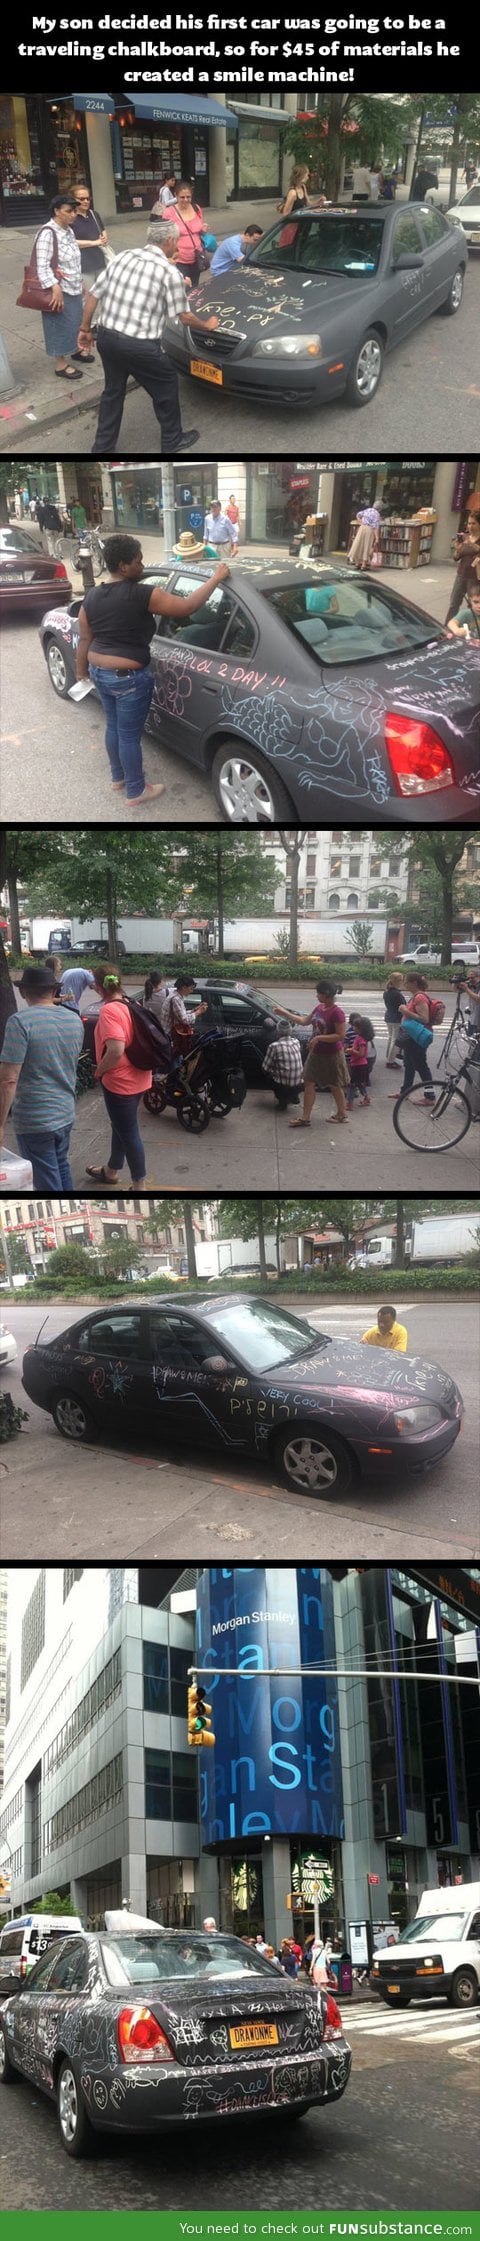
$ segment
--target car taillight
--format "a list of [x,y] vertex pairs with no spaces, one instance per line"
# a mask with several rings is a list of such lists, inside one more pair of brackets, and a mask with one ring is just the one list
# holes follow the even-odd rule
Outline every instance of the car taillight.
[[454,768],[449,752],[430,725],[407,715],[387,711],[385,718],[385,738],[397,792],[403,796],[412,796],[440,790],[455,784]]
[[54,575],[55,579],[61,578],[65,579],[67,574],[66,568],[64,563],[59,563],[55,566]]
[[330,2039],[339,2035],[343,2035],[343,2028],[341,2015],[336,2002],[331,1995],[327,1995],[326,2006],[326,2016],[324,2030],[324,2039]]
[[165,2034],[154,2016],[148,2007],[126,2007],[120,2013],[117,2024],[119,2045],[122,2060],[126,2063],[144,2063],[173,2062],[175,2058]]
[[26,1977],[27,1969],[27,1963],[26,1956],[22,1956],[20,1962],[20,1978],[23,1979]]

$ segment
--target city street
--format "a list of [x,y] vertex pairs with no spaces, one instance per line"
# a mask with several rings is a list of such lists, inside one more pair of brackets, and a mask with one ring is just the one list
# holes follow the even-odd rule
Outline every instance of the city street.
[[[233,1174],[238,1188],[296,1190],[345,1188],[351,1178],[353,1157],[359,1188],[477,1190],[479,1178],[480,1129],[474,1122],[458,1147],[432,1154],[417,1152],[401,1143],[393,1128],[393,1102],[404,1076],[385,1070],[386,1034],[382,993],[346,983],[342,999],[346,1013],[363,1007],[375,1026],[377,1055],[371,1086],[371,1106],[365,1110],[356,1100],[347,1125],[329,1124],[327,1117],[333,1108],[329,1092],[317,1095],[309,1130],[291,1130],[289,1113],[280,1113],[269,1085],[250,1088],[243,1106],[222,1119],[213,1119],[202,1135],[193,1137],[178,1125],[173,1107],[154,1117],[140,1107],[140,1127],[145,1148],[148,1187],[168,1192],[188,1188],[214,1194],[231,1187]],[[93,1087],[78,1100],[70,1153],[75,1189],[84,1189],[87,1163],[102,1166],[109,1148],[109,1128],[101,1088]],[[308,1016],[314,997],[313,987],[284,984],[269,987],[272,1001]],[[430,1062],[434,1075],[455,999],[450,990],[445,996],[445,1022],[435,1030]],[[15,1150],[15,1132],[10,1118],[5,1129],[5,1144]],[[341,985],[341,963],[334,973]]]
[[[418,453],[449,453],[453,427],[458,451],[465,454],[476,451],[480,384],[478,365],[478,337],[480,302],[480,256],[474,250],[470,255],[462,308],[457,319],[434,315],[407,338],[387,359],[381,385],[373,402],[360,412],[340,399],[334,404],[296,412],[297,438],[313,455],[317,449],[369,458],[383,450],[388,457],[410,455],[413,429]],[[197,457],[232,457],[237,449],[245,456],[284,454],[291,426],[291,411],[277,406],[248,404],[233,395],[222,397],[204,381],[179,379],[183,427],[198,429]],[[28,394],[11,401],[9,422],[0,441],[7,449],[37,456],[39,444],[44,454],[91,452],[103,383],[97,366],[85,369],[80,395],[62,402],[61,420],[53,380],[45,380],[45,362],[37,341],[40,396],[36,414],[39,424],[31,429],[25,412],[36,413],[36,383],[30,369]],[[122,457],[158,455],[161,448],[160,430],[149,399],[142,390],[128,391],[117,449]],[[95,401],[89,410],[89,393]]]
[[[2,814],[7,821],[24,823],[27,802],[29,824],[51,822],[126,823],[125,799],[112,791],[104,741],[104,718],[98,698],[93,693],[78,705],[58,699],[50,682],[36,623],[19,613],[6,617],[2,633],[3,704],[2,743]],[[147,779],[164,781],[165,792],[153,811],[163,824],[186,822],[222,823],[208,777],[145,734],[144,756]],[[447,611],[453,577],[453,565],[401,571],[382,569],[382,582],[442,622]],[[163,558],[163,538],[144,538],[144,558],[149,561]],[[151,829],[152,807],[147,804],[134,817]],[[277,552],[279,564],[289,558],[286,545]],[[73,575],[75,596],[82,592],[81,578]],[[71,576],[69,548],[65,548],[65,564]],[[408,805],[404,806],[404,821],[408,823]],[[59,767],[62,774],[61,790],[58,784]]]
[[[99,1438],[98,1446],[68,1447],[46,1414],[28,1400],[28,1424],[15,1444],[3,1450],[0,1479],[3,1512],[2,1561],[23,1560],[58,1560],[59,1551],[84,1560],[190,1559],[214,1561],[238,1548],[240,1561],[342,1558],[354,1539],[355,1558],[403,1563],[416,1557],[477,1561],[480,1555],[478,1512],[478,1312],[474,1303],[413,1301],[404,1277],[392,1292],[400,1319],[407,1322],[409,1351],[446,1365],[463,1392],[466,1414],[460,1438],[446,1459],[423,1476],[400,1474],[370,1488],[365,1479],[336,1502],[294,1495],[254,1460],[226,1460],[220,1449],[198,1460],[179,1448],[158,1445],[145,1433],[138,1454],[134,1435]],[[17,1338],[18,1361],[3,1380],[18,1405],[26,1404],[21,1382],[22,1354],[45,1322],[49,1339],[89,1311],[70,1302],[50,1307],[40,1302],[5,1307],[3,1318]],[[360,1337],[375,1315],[373,1302],[326,1305],[286,1293],[283,1303],[331,1335]]]
[[358,2007],[342,2002],[345,2033],[354,2051],[350,2086],[340,2104],[309,2112],[298,2126],[265,2117],[258,2124],[225,2122],[202,2132],[189,2128],[187,2156],[184,2137],[164,2131],[158,2144],[151,2137],[102,2139],[92,2160],[80,2165],[68,2160],[59,2139],[54,2108],[24,2079],[3,2095],[3,2191],[6,2210],[55,2210],[61,2198],[63,2211],[122,2210],[193,2210],[234,2207],[270,2210],[326,2207],[351,2211],[352,2201],[387,2214],[394,2201],[405,2211],[425,2212],[437,2203],[456,2212],[472,2209],[476,2199],[472,2145],[478,2089],[478,2015],[452,2012],[443,2002],[415,2006],[402,2018],[377,2010],[372,2002]]

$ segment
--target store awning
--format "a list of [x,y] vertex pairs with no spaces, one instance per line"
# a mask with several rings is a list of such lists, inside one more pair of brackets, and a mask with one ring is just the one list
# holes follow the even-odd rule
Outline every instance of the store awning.
[[138,119],[198,125],[237,126],[237,119],[233,112],[208,97],[159,94],[125,96],[125,102],[129,109],[133,109]]
[[107,94],[79,94],[75,93],[71,96],[76,111],[80,113],[93,112],[109,114],[113,117],[115,113],[115,98]]
[[258,121],[265,121],[282,126],[292,125],[292,114],[279,108],[271,109],[265,105],[253,106],[251,103],[233,100],[232,105],[237,117],[247,116],[253,122]]

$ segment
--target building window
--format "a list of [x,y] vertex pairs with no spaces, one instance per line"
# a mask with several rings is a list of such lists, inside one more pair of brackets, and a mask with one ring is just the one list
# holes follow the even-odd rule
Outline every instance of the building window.
[[166,1646],[144,1641],[143,1648],[144,1696],[144,1710],[169,1714],[168,1664],[168,1652]]
[[147,1819],[171,1820],[172,1816],[170,1761],[170,1753],[164,1750],[147,1750],[145,1752],[145,1810]]
[[341,855],[332,855],[330,859],[330,875],[336,877],[341,877],[342,867],[342,862]]
[[65,1603],[76,1581],[80,1579],[83,1575],[83,1567],[65,1567],[63,1575],[63,1602]]
[[197,1767],[194,1759],[188,1754],[175,1754],[173,1758],[173,1818],[177,1821],[197,1824],[198,1813]]
[[189,1668],[191,1664],[191,1652],[171,1648],[170,1653],[171,1712],[173,1716],[187,1718],[187,1694],[189,1683]]
[[328,905],[329,912],[337,912],[340,908],[340,898],[338,894],[334,893],[329,896]]
[[93,1725],[110,1703],[121,1687],[121,1650],[118,1648],[71,1714],[46,1750],[43,1765],[44,1780],[49,1779],[76,1746],[83,1734]]
[[123,1756],[120,1752],[55,1813],[44,1825],[43,1848],[46,1855],[63,1845],[82,1828],[112,1806],[123,1792]]
[[306,872],[307,879],[311,878],[315,880],[316,870],[316,853],[310,852],[307,853]]
[[352,892],[348,894],[347,901],[347,908],[358,908],[359,897],[358,899],[358,893]]
[[23,1617],[21,1645],[21,1674],[20,1687],[22,1692],[40,1655],[45,1643],[45,1570],[41,1570]]
[[5,1726],[7,1726],[10,1718],[11,1700],[11,1654],[9,1654],[6,1661],[6,1676],[5,1699]]
[[360,875],[361,863],[360,855],[350,856],[349,869],[349,876],[357,878]]

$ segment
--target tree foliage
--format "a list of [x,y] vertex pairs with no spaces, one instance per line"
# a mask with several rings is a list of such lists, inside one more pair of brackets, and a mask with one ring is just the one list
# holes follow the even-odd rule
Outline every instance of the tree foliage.
[[350,929],[346,930],[345,938],[354,951],[356,956],[360,959],[368,956],[372,948],[373,932],[371,925],[367,922],[355,920]]

